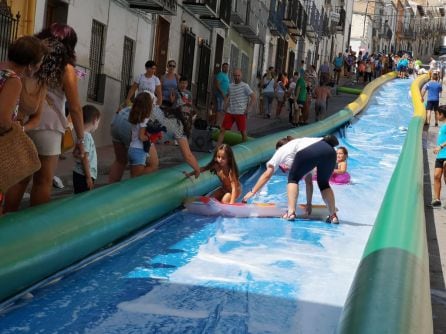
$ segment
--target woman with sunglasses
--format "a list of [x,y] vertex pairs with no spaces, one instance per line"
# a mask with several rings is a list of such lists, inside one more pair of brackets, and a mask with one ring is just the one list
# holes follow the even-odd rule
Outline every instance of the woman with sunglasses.
[[137,77],[135,79],[128,93],[127,97],[125,101],[126,106],[131,106],[131,100],[135,95],[136,91],[139,93],[145,91],[149,91],[155,95],[157,99],[156,100],[157,105],[162,105],[162,98],[161,83],[158,77],[155,75],[157,67],[155,61],[150,60],[145,63],[146,72],[141,74]]
[[161,78],[162,96],[163,100],[162,107],[171,107],[175,103],[178,91],[178,87],[179,77],[176,71],[176,62],[173,60],[168,60],[167,71]]

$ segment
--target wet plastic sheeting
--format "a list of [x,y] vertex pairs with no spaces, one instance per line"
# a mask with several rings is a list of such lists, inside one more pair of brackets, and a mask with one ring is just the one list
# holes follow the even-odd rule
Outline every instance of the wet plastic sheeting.
[[[5,333],[75,333],[329,333],[334,331],[351,282],[401,149],[412,112],[412,108],[408,93],[410,80],[394,80],[377,91],[369,106],[353,124],[340,132],[340,141],[349,151],[348,169],[352,178],[352,185],[333,186],[339,211],[340,225],[330,225],[320,221],[297,220],[290,222],[277,218],[228,218],[202,217],[183,212],[175,213],[143,237],[48,286],[33,291],[34,297],[27,299],[0,315],[0,332]],[[263,202],[286,202],[286,175],[278,172],[254,199]],[[249,190],[263,170],[258,170],[244,178],[244,189]],[[316,186],[313,203],[323,203]],[[305,190],[302,181],[299,202],[305,202]]]

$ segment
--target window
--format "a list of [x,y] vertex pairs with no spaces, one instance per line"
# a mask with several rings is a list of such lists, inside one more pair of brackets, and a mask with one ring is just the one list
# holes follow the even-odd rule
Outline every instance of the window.
[[135,42],[131,39],[125,36],[124,40],[123,53],[122,65],[121,74],[121,92],[120,97],[122,102],[126,97],[132,83],[132,73],[134,58],[134,46]]
[[102,64],[103,56],[105,25],[93,19],[92,29],[90,49],[90,76],[88,86],[88,90],[87,94],[88,98],[97,101],[102,102],[100,98],[100,85],[102,84],[103,76],[101,77]]
[[230,72],[232,76],[232,71],[239,66],[239,54],[240,52],[236,45],[232,44],[231,46],[230,57]]
[[242,79],[245,82],[249,82],[249,57],[244,53],[242,53],[241,58],[241,63]]

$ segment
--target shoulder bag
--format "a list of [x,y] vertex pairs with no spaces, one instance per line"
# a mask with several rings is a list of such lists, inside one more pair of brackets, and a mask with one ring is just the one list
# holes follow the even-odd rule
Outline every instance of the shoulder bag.
[[[40,169],[41,166],[37,151],[35,146],[31,139],[26,135],[22,128],[17,122],[13,122],[10,129],[0,134],[0,192],[5,192],[11,187]],[[3,70],[0,75],[0,91],[8,78],[16,76],[16,74],[9,70]]]

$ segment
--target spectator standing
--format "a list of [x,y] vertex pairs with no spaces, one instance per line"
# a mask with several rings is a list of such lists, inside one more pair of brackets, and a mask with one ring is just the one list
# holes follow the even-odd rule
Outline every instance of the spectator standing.
[[99,125],[100,117],[100,111],[95,107],[91,105],[86,105],[81,109],[83,110],[84,130],[84,144],[85,154],[75,160],[75,165],[73,171],[73,186],[75,194],[85,192],[93,189],[95,181],[97,178],[97,154],[94,140],[91,134],[92,132],[96,131]]
[[340,77],[344,62],[344,59],[342,53],[340,52],[333,62],[334,66],[334,71],[335,81],[338,86],[339,82]]
[[162,106],[169,107],[175,103],[177,95],[179,80],[179,76],[176,72],[176,62],[173,60],[169,60],[167,66],[167,71],[161,78],[160,83],[161,81],[162,97]]
[[68,123],[65,114],[65,102],[69,104],[69,115],[73,124],[77,140],[75,144],[74,156],[82,158],[84,154],[84,134],[82,110],[78,90],[78,78],[75,68],[75,47],[77,43],[77,35],[73,28],[65,24],[53,23],[50,27],[43,30],[35,36],[49,44],[50,51],[44,59],[40,69],[36,74],[39,81],[44,79],[50,73],[47,93],[43,104],[41,118],[39,125],[27,133],[34,142],[38,151],[41,164],[40,170],[34,173],[30,197],[31,206],[42,204],[50,201],[54,174],[57,167],[59,155],[61,154],[61,141]]
[[301,60],[300,68],[299,69],[299,73],[300,77],[303,77],[304,76],[305,68],[305,61],[303,60]]
[[255,94],[251,89],[248,84],[242,81],[242,73],[240,69],[235,69],[233,73],[234,82],[229,86],[228,102],[225,107],[225,111],[229,107],[229,111],[225,112],[225,116],[220,131],[216,147],[219,148],[223,142],[225,131],[230,130],[234,122],[235,122],[242,136],[242,141],[246,141],[247,137],[247,115],[250,109],[255,102]]
[[[439,130],[437,141],[437,145],[434,149],[434,154],[436,154],[434,177],[434,197],[431,203],[431,207],[440,207],[441,205],[440,194],[441,196],[441,178],[446,176],[446,124],[443,124]],[[438,113],[439,113],[439,120],[443,123],[446,119],[446,108],[441,108]]]
[[192,128],[192,119],[194,115],[193,108],[192,93],[187,89],[188,85],[188,78],[182,75],[179,80],[179,89],[177,90],[176,105],[180,107],[185,121],[186,132],[190,132]]
[[296,100],[295,104],[296,106],[294,111],[293,120],[293,126],[298,126],[298,125],[303,123],[302,114],[304,105],[305,105],[307,98],[307,91],[305,82],[303,77],[299,76],[298,80],[297,80],[294,94]]
[[294,71],[293,76],[293,77],[290,82],[287,93],[289,105],[289,114],[288,119],[290,123],[293,123],[293,119],[295,104],[295,90],[297,81],[299,77],[299,73]]
[[218,126],[220,126],[224,116],[224,106],[227,96],[230,83],[228,72],[229,70],[229,63],[222,63],[221,71],[217,73],[214,79],[214,90],[216,117],[216,122]]
[[275,76],[274,67],[269,67],[268,71],[267,72],[263,77],[262,86],[262,91],[264,107],[263,108],[265,114],[265,118],[270,118],[272,113],[272,107],[275,95],[276,88],[277,84]]
[[[34,37],[26,36],[18,39],[9,46],[7,57],[7,61],[0,63],[0,104],[2,107],[0,111],[0,135],[4,134],[11,130],[13,124],[17,119],[17,109],[24,83],[23,84],[20,77],[33,77],[35,73],[41,65],[46,49],[41,41]],[[10,189],[0,189],[0,215],[2,214],[3,192]],[[10,158],[14,158],[18,152],[10,150]],[[22,128],[24,132],[26,124],[22,124]],[[34,107],[33,112],[35,112],[37,108]],[[12,180],[18,182],[22,180]]]
[[442,84],[438,82],[438,73],[433,71],[432,76],[430,81],[426,83],[422,89],[421,93],[423,101],[427,92],[427,103],[426,108],[427,112],[426,116],[425,125],[430,125],[430,121],[432,112],[434,112],[435,122],[435,126],[438,126],[438,112],[439,102],[442,91]]
[[281,73],[283,74],[280,74],[277,82],[276,94],[277,102],[276,111],[276,115],[275,115],[277,119],[280,119],[280,115],[282,110],[285,103],[286,94],[287,88],[286,89],[288,80],[286,76],[286,72],[285,74]]
[[163,100],[162,95],[161,83],[159,79],[155,74],[157,69],[156,62],[150,60],[145,63],[146,72],[139,75],[135,79],[129,91],[125,102],[127,106],[131,106],[131,101],[135,96],[135,92],[139,93],[143,91],[149,91],[156,96],[157,105],[161,105]]

